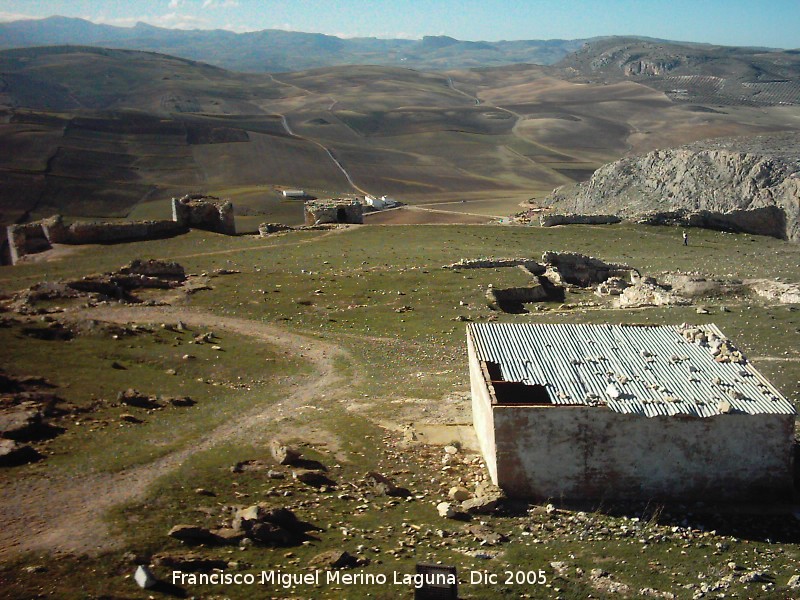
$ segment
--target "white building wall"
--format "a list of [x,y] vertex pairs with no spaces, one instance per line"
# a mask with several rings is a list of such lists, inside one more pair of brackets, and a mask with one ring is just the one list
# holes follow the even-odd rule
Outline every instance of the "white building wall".
[[490,474],[493,483],[498,484],[497,464],[495,442],[495,433],[492,409],[492,401],[481,368],[480,363],[477,359],[473,342],[470,334],[468,333],[467,340],[471,387],[473,423],[483,456]]
[[790,497],[793,482],[792,449],[794,434],[794,416],[729,414],[706,418],[688,417],[652,417],[617,413],[601,407],[513,406],[492,406],[493,431],[487,431],[484,397],[473,385],[473,407],[476,430],[487,462],[495,462],[492,479],[512,497],[550,498],[559,500],[608,499],[720,500],[751,499],[764,501],[782,495]]

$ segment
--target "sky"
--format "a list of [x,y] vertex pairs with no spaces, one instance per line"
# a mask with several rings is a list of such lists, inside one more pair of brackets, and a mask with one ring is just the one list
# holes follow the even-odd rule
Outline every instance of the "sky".
[[94,22],[130,27],[140,21],[160,27],[188,29],[226,29],[238,32],[273,29],[323,33],[343,37],[369,37],[418,39],[425,35],[446,35],[462,40],[575,39],[606,35],[638,35],[675,40],[728,45],[800,48],[800,0],[391,0],[0,0],[0,21],[60,15],[83,18]]

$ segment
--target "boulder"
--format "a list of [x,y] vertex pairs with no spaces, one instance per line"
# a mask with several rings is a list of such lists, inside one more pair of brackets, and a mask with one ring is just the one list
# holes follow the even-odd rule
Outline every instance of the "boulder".
[[274,523],[268,522],[255,522],[250,526],[249,537],[259,542],[272,545],[289,545],[292,541],[292,534],[282,527]]
[[440,502],[436,507],[438,513],[440,517],[449,518],[455,518],[457,513],[449,502]]
[[273,507],[265,503],[261,503],[250,506],[238,510],[235,514],[232,523],[232,530],[251,534],[255,524],[260,523],[271,523],[278,526],[290,529],[294,529],[298,528],[300,524],[296,516],[291,510],[280,507]]
[[42,425],[42,413],[38,405],[32,402],[24,402],[0,412],[0,436],[11,439],[18,440],[28,440],[35,437],[37,431]]
[[187,572],[207,572],[216,569],[226,569],[229,563],[225,560],[211,558],[192,553],[175,555],[171,554],[162,553],[153,556],[153,564],[159,566],[164,566],[176,570]]
[[324,486],[332,487],[336,485],[336,482],[328,478],[326,475],[319,471],[303,469],[298,469],[293,472],[293,478],[307,485],[318,488]]
[[463,502],[469,499],[471,495],[467,489],[462,486],[455,486],[451,487],[448,493],[449,498],[457,502]]
[[352,568],[358,566],[359,562],[357,558],[351,555],[347,551],[341,550],[330,550],[321,553],[313,557],[310,561],[311,566],[323,568],[339,569]]
[[127,389],[127,390],[119,392],[117,397],[117,401],[122,404],[135,407],[148,409],[159,408],[162,406],[155,397],[146,395],[132,388]]
[[382,495],[398,497],[407,497],[411,495],[410,491],[406,488],[398,487],[391,478],[385,476],[377,472],[372,471],[366,474],[364,480],[367,485],[375,495]]
[[195,405],[196,401],[191,398],[187,396],[178,396],[176,397],[166,397],[162,399],[167,402],[173,406],[178,407],[187,407]]
[[0,467],[5,467],[16,466],[36,461],[42,458],[41,454],[29,445],[20,444],[14,440],[4,439],[0,439]]
[[171,528],[168,535],[185,543],[195,544],[212,543],[219,542],[219,539],[208,529],[200,526],[183,524],[179,524]]
[[478,524],[474,524],[465,526],[466,532],[472,536],[478,541],[486,545],[497,545],[508,540],[508,539],[505,535],[495,532],[486,526]]
[[244,532],[226,527],[211,530],[212,534],[216,536],[221,544],[239,544],[246,536]]
[[147,566],[143,565],[138,565],[134,574],[134,580],[141,589],[148,589],[153,587],[158,583],[157,579]]
[[274,459],[281,465],[291,465],[297,462],[302,456],[301,452],[295,448],[288,445],[284,444],[278,440],[272,440],[270,447],[271,453]]
[[468,499],[461,503],[461,510],[469,514],[491,514],[505,497],[503,491],[498,487],[488,483],[483,482],[476,487],[476,491],[473,498]]

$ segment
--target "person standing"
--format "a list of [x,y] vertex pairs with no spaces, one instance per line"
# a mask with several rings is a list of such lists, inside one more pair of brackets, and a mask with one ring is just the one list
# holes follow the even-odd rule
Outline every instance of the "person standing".
[[684,246],[688,246],[688,235],[686,231],[684,230],[682,235],[683,239],[683,244]]

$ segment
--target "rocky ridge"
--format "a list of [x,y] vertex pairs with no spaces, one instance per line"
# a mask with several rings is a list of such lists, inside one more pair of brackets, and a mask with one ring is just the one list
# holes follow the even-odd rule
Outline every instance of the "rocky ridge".
[[627,157],[606,165],[597,170],[589,181],[569,187],[558,188],[545,200],[554,213],[584,215],[613,214],[623,218],[656,224],[679,224],[767,235],[800,242],[800,136],[791,132],[765,136],[704,141],[673,149],[657,150],[644,155]]

